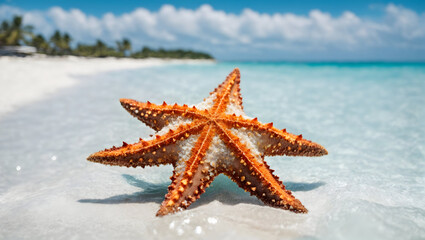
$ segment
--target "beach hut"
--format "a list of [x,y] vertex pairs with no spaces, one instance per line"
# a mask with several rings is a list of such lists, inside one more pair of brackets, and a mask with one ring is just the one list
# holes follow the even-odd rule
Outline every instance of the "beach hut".
[[1,47],[0,48],[0,56],[24,56],[31,55],[35,53],[36,53],[36,48],[31,46],[3,46]]

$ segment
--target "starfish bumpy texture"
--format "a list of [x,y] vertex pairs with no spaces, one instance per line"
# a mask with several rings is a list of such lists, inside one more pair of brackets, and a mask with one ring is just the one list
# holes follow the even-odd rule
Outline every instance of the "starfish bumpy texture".
[[158,105],[148,102],[144,103],[128,99],[120,99],[122,106],[132,115],[156,131],[156,135],[150,139],[131,144],[123,143],[123,147],[113,147],[93,154],[88,157],[89,161],[112,165],[137,167],[156,166],[170,163],[174,168],[171,184],[156,216],[161,216],[185,209],[192,203],[197,200],[217,175],[223,173],[245,190],[256,196],[267,205],[300,213],[306,213],[307,209],[292,194],[282,183],[265,162],[264,157],[280,155],[297,156],[321,156],[327,154],[326,148],[305,139],[300,135],[294,135],[273,127],[273,123],[264,124],[245,115],[243,111],[240,89],[240,72],[237,68],[202,102],[192,107],[166,104]]

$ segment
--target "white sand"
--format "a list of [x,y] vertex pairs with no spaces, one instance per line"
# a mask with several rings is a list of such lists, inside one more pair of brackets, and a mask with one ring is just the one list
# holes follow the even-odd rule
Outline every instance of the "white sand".
[[77,83],[77,76],[96,74],[102,72],[118,70],[133,69],[153,66],[170,63],[192,63],[204,60],[172,60],[150,59],[127,59],[105,58],[83,58],[71,56],[63,57],[48,57],[42,56],[27,57],[23,58],[17,57],[0,57],[0,117],[4,116],[4,114],[12,111],[16,108],[48,96],[59,89],[68,87]]

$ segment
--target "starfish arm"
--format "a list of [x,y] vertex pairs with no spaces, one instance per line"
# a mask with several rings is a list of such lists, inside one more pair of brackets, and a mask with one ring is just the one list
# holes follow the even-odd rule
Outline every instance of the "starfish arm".
[[180,126],[175,130],[170,129],[167,133],[161,136],[157,135],[154,139],[147,141],[140,139],[139,143],[131,144],[123,143],[123,146],[106,149],[93,154],[88,157],[87,160],[104,164],[131,167],[135,167],[139,166],[141,167],[165,164],[175,164],[178,158],[179,148],[178,142],[186,139],[192,134],[196,133],[203,128],[204,123],[200,121],[195,121],[191,124],[189,124]]
[[220,126],[221,135],[220,133],[221,138],[232,150],[238,160],[233,162],[233,166],[224,173],[227,175],[243,189],[258,197],[262,201],[266,204],[275,207],[290,210],[296,212],[307,212],[307,209],[302,205],[300,201],[295,198],[289,190],[286,190],[284,186],[277,176],[273,175],[268,165],[263,160],[261,156],[255,156],[250,149],[245,146],[232,132]]
[[208,163],[202,160],[205,156],[214,135],[214,128],[210,125],[203,129],[195,145],[192,149],[189,159],[184,164],[185,168],[182,172],[177,174],[176,170],[172,178],[172,183],[169,187],[169,190],[156,216],[162,216],[171,213],[173,213],[181,209],[185,209],[198,199],[213,180],[216,175],[215,171],[209,168]]
[[292,156],[320,156],[325,155],[328,153],[325,148],[318,144],[305,139],[300,135],[296,135],[286,132],[286,129],[280,130],[274,127],[273,128],[273,123],[265,124],[261,123],[256,119],[248,120],[239,116],[240,117],[226,115],[226,116],[220,119],[230,128],[245,128],[246,134],[258,140],[256,142],[259,149],[264,155],[269,156],[283,155]]
[[157,213],[156,216],[162,216],[182,210],[187,208],[194,202],[199,199],[201,194],[203,194],[217,175],[216,173],[206,174],[200,172],[197,173],[189,180],[181,175],[177,174],[173,174],[171,178],[172,182],[168,188],[168,192]]
[[242,98],[240,92],[240,72],[238,68],[235,68],[227,77],[225,81],[216,88],[211,94],[216,94],[216,98],[214,102],[212,109],[213,114],[216,114],[224,112],[229,104],[233,104],[240,107],[241,111],[243,109],[242,104]]
[[[272,171],[265,161],[258,166],[254,166],[250,161],[241,160],[240,162],[235,162],[233,166],[233,172],[231,168],[226,170],[225,174],[241,188],[260,199],[265,204],[274,207],[301,213],[307,213],[308,211],[302,204],[300,201],[293,196],[290,190],[287,190],[283,184],[276,175],[272,174]],[[269,182],[271,178],[273,181]]]
[[121,105],[133,116],[137,118],[144,123],[155,130],[158,131],[167,125],[172,121],[179,117],[191,119],[200,119],[205,118],[207,111],[202,111],[198,110],[194,107],[189,107],[186,105],[181,106],[176,104],[172,105],[169,105],[164,102],[162,105],[157,105],[149,102],[149,101],[145,103],[130,99],[120,99]]

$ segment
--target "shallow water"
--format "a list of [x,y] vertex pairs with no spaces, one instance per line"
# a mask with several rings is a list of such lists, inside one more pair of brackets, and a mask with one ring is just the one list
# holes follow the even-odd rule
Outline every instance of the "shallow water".
[[[22,107],[0,119],[0,239],[43,238],[66,239],[74,238],[113,239],[120,237],[129,238],[179,238],[230,239],[234,238],[255,239],[425,239],[425,123],[425,64],[340,64],[234,63],[172,65],[83,77],[75,87],[60,91],[53,97]],[[327,148],[329,155],[320,158],[276,157],[265,159],[276,173],[309,210],[308,214],[297,214],[265,206],[255,198],[250,196],[225,177],[219,177],[201,198],[186,211],[157,219],[155,214],[166,192],[172,170],[170,166],[141,169],[112,167],[88,162],[84,159],[91,153],[113,145],[120,145],[121,141],[134,142],[155,133],[124,111],[118,102],[118,98],[132,98],[142,101],[196,104],[218,85],[234,67],[239,67],[242,75],[241,86],[245,112],[263,122],[273,122],[275,126],[319,143]]]

